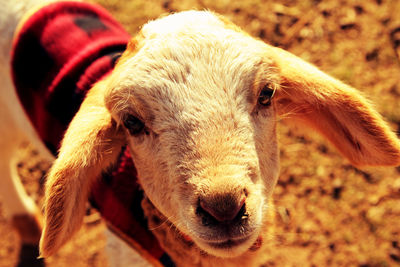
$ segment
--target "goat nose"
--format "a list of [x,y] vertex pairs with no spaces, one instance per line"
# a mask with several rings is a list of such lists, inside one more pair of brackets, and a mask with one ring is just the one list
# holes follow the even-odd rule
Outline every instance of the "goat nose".
[[246,198],[244,194],[238,198],[231,195],[226,195],[224,196],[219,196],[211,198],[204,198],[200,199],[199,204],[201,210],[202,208],[202,215],[206,216],[210,216],[218,222],[222,223],[223,222],[228,222],[232,221],[242,213],[244,214],[245,204]]

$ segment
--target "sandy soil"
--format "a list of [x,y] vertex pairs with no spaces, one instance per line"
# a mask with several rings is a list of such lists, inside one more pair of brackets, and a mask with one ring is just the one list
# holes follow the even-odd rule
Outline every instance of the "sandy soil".
[[[265,266],[400,266],[400,168],[377,168],[355,169],[321,138],[312,132],[304,133],[298,129],[290,128],[282,121],[279,125],[279,137],[281,145],[281,176],[274,195],[278,224],[277,232],[270,240],[275,249]],[[282,47],[315,64],[328,73],[359,89],[375,103],[376,107],[400,135],[400,51],[395,45],[396,33],[391,34],[400,24],[400,1],[390,0],[363,1],[359,0],[337,0],[227,1],[196,0],[176,1],[135,1],[99,0],[133,35],[144,22],[169,12],[191,9],[210,9],[225,15],[250,33],[272,44]],[[104,225],[94,213],[87,217],[84,228],[77,234],[75,239],[54,256],[46,260],[49,266],[107,266],[107,260],[102,250],[105,243],[102,231]],[[42,191],[40,186],[43,176],[49,166],[28,144],[22,144],[19,171],[32,195],[40,202]],[[19,249],[19,239],[2,216],[4,207],[0,205],[0,267],[14,266]]]

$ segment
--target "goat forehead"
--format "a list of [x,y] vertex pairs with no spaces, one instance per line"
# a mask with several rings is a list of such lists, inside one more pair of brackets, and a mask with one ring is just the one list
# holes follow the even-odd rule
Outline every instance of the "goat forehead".
[[144,40],[136,54],[125,62],[119,76],[120,80],[125,81],[119,86],[131,88],[129,94],[134,95],[138,102],[144,102],[152,118],[175,123],[177,116],[182,121],[184,116],[192,122],[195,117],[204,118],[198,114],[203,113],[216,118],[221,114],[226,117],[227,113],[236,114],[249,110],[249,98],[252,92],[248,90],[254,86],[258,71],[268,69],[270,63],[265,61],[264,54],[264,44],[240,32],[225,27],[224,23],[211,13],[191,11],[168,16],[145,25],[142,30]]
[[[206,28],[200,28],[195,31],[184,32],[180,32],[168,35],[161,35],[156,38],[150,39],[145,39],[143,46],[132,59],[132,64],[136,65],[137,71],[144,70],[154,75],[169,75],[181,68],[188,72],[187,74],[216,76],[223,78],[232,79],[232,76],[243,78],[243,75],[248,75],[254,72],[263,61],[263,50],[259,43],[253,39],[244,36],[240,33],[222,28],[217,31]],[[166,73],[165,70],[169,70],[172,73]],[[221,76],[219,72],[225,73]]]
[[[154,94],[164,94],[164,100],[178,94],[180,99],[193,99],[197,101],[205,101],[209,98],[231,99],[238,96],[249,93],[249,88],[253,86],[257,72],[265,64],[260,49],[233,32],[223,32],[225,36],[202,31],[181,34],[177,36],[165,36],[145,41],[144,45],[132,59],[128,68],[133,93]],[[155,100],[162,99],[156,97]]]
[[[211,46],[204,42],[195,42],[182,44],[175,40],[171,40],[165,43],[149,44],[148,51],[144,47],[135,60],[135,76],[132,80],[132,94],[138,96],[153,112],[160,111],[160,115],[181,115],[179,111],[184,112],[188,115],[197,115],[201,113],[207,113],[211,116],[228,112],[237,113],[241,110],[247,110],[248,100],[252,92],[251,88],[256,77],[256,69],[261,63],[261,58],[252,57],[245,53],[233,49],[227,45],[217,41]],[[157,49],[157,45],[162,46]]]
[[[193,82],[198,81],[203,83],[203,89],[208,85],[215,85],[231,87],[240,81],[246,81],[254,77],[254,73],[263,60],[264,48],[262,43],[240,32],[227,28],[219,18],[210,12],[188,11],[168,16],[149,23],[144,26],[141,32],[144,37],[143,46],[132,60],[135,68],[134,72],[149,81],[153,82],[148,76],[154,77],[161,83],[170,80],[174,83],[184,82],[187,75],[193,77]],[[139,77],[140,84],[145,84]]]

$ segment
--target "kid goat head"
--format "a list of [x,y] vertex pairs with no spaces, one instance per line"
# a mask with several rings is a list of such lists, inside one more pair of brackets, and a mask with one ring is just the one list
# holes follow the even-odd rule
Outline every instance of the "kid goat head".
[[89,93],[65,135],[59,155],[48,177],[45,214],[46,220],[41,243],[42,256],[50,255],[63,245],[81,225],[90,186],[94,179],[116,159],[123,145],[128,144],[137,170],[140,183],[151,202],[183,233],[188,236],[205,252],[220,257],[234,257],[249,249],[256,240],[269,209],[269,201],[278,176],[279,157],[276,133],[276,116],[290,112],[290,121],[304,124],[320,132],[347,158],[355,165],[400,165],[400,142],[373,108],[356,90],[325,74],[292,54],[252,38],[227,20],[212,13],[189,11],[168,16],[147,24],[131,42],[110,76],[95,86]]

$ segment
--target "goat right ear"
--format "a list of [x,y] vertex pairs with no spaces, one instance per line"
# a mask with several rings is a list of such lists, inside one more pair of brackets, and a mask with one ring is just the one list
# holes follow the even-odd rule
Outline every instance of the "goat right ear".
[[302,124],[316,130],[332,143],[336,148],[356,166],[376,165],[387,166],[396,166],[400,164],[400,141],[382,118],[369,102],[355,89],[324,73],[315,67],[290,53],[281,49],[267,45],[268,55],[272,57],[280,72],[281,80],[281,87],[276,94],[278,114],[289,114],[288,121]]
[[91,184],[101,173],[107,167],[116,160],[125,141],[123,130],[118,128],[104,104],[104,93],[106,85],[106,80],[95,85],[89,92],[65,134],[58,157],[51,169],[47,178],[45,200],[45,223],[40,243],[40,249],[41,257],[46,257],[55,253],[81,226],[85,211],[85,207]]

